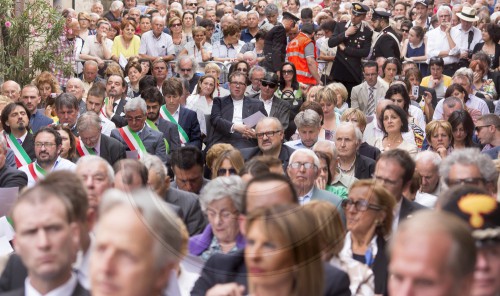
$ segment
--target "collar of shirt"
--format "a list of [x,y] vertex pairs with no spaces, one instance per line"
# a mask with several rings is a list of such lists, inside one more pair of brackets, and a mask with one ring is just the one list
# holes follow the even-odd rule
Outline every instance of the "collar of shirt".
[[221,38],[220,43],[222,45],[226,46],[228,48],[233,48],[234,50],[234,46],[231,44],[227,45],[224,40],[224,38]]
[[98,141],[97,142],[93,148],[98,156],[99,155],[101,154],[99,153],[102,135],[102,133],[99,137]]
[[272,103],[273,99],[271,98],[267,100],[265,100],[261,97],[263,96],[259,96],[259,100],[265,104],[263,105],[272,105]]
[[399,222],[399,218],[402,202],[403,198],[405,198],[406,197],[401,197],[401,198],[396,204],[393,210],[393,215],[394,213],[393,220],[392,229],[392,233],[396,233],[395,232],[397,229]]
[[45,294],[42,294],[36,290],[37,289],[33,287],[30,282],[30,278],[28,276],[25,280],[24,286],[25,288],[25,295],[28,296],[63,296],[72,295],[73,292],[77,285],[77,278],[72,272],[70,279],[64,283],[64,284]]
[[28,132],[27,130],[24,135],[19,138],[24,144],[24,142],[27,136]]
[[299,199],[300,206],[301,205],[303,205],[309,202],[310,202],[311,198],[312,198],[314,186],[313,186],[310,191],[305,194],[304,196],[300,196]]

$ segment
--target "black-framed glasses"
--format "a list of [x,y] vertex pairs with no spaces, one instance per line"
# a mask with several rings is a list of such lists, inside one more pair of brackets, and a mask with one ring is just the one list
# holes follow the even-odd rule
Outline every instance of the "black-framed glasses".
[[354,208],[358,211],[363,212],[361,211],[366,211],[369,209],[377,211],[382,210],[382,207],[374,204],[369,203],[367,200],[360,200],[354,201],[351,199],[343,199],[341,203],[341,208],[346,209],[350,206],[354,205]]
[[248,70],[247,68],[237,68],[236,71],[245,72],[249,71]]
[[401,31],[405,33],[409,33],[409,29],[405,29],[401,28]]
[[198,6],[198,3],[188,3],[188,6]]
[[240,87],[245,86],[246,88],[246,83],[242,82],[232,81],[234,82],[230,82],[230,84],[237,86],[242,86]]
[[230,175],[236,175],[237,173],[236,169],[232,168],[229,169],[221,168],[217,171],[217,176],[225,176],[228,172],[229,174]]
[[37,148],[46,147],[46,148],[50,148],[56,146],[56,143],[44,142],[35,142],[34,146]]
[[177,24],[172,24],[171,27],[179,27],[183,25],[180,23],[175,23]]
[[281,72],[285,75],[291,75],[295,72],[292,70],[284,70]]
[[281,130],[278,130],[274,131],[269,131],[260,133],[256,133],[257,138],[261,139],[262,137],[263,139],[264,135],[268,137],[269,138],[275,135],[276,134],[278,134],[282,132]]
[[472,178],[454,179],[446,178],[445,181],[448,186],[461,185],[470,185],[477,186],[486,183],[486,180],[483,178]]
[[261,81],[261,85],[264,87],[267,87],[274,88],[278,85],[277,84],[269,82],[263,81]]
[[192,70],[192,68],[181,68],[180,71],[183,72],[191,72]]
[[316,168],[316,165],[314,163],[304,162],[306,163],[298,162],[294,162],[289,164],[289,166],[293,169],[298,169],[302,167],[302,166],[306,169]]
[[490,125],[481,125],[483,126],[478,126],[474,127],[474,129],[476,132],[480,132],[481,128],[486,127],[492,126]]
[[144,118],[144,116],[131,117],[127,116],[124,118],[128,121],[126,122],[139,122],[143,120]]

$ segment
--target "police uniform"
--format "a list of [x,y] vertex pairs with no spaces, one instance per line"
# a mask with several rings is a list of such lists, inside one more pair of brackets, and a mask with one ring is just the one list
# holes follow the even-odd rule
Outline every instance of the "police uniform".
[[[389,25],[381,31],[373,47],[373,51],[371,57],[374,60],[379,57],[383,57],[387,58],[392,57],[399,59],[401,58],[400,47],[400,43],[401,41],[399,36],[391,26]],[[380,19],[384,18],[388,21],[391,14],[387,12],[381,11],[374,11],[372,18],[372,20]]]
[[[368,56],[370,52],[373,31],[366,25],[362,22],[357,25],[358,29],[354,35],[346,37],[345,32],[353,24],[350,22],[342,22],[338,23],[331,38],[328,41],[328,47],[335,47],[343,43],[346,46],[345,50],[341,50],[337,47],[337,52],[335,60],[333,62],[330,78],[333,80],[344,84],[350,94],[352,87],[359,84],[363,81],[362,68],[362,59]],[[352,8],[352,14],[357,15],[366,14],[370,8],[360,3],[353,3]]]

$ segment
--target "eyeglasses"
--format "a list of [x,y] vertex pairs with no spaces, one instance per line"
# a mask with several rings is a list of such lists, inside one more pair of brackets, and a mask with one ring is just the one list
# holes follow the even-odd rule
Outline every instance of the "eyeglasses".
[[199,4],[197,3],[189,3],[186,5],[191,6],[196,6]]
[[217,172],[217,176],[225,176],[228,172],[229,174],[230,175],[236,175],[237,173],[236,169],[232,168],[230,169],[220,168]]
[[269,138],[275,135],[275,134],[279,134],[283,131],[279,130],[275,130],[277,131],[269,131],[260,133],[256,133],[257,138],[261,139],[262,138],[265,136],[267,136]]
[[314,163],[310,163],[306,162],[307,163],[298,162],[294,162],[288,165],[293,169],[298,169],[302,167],[302,166],[306,169],[316,168],[316,165]]
[[264,87],[275,88],[277,85],[274,83],[267,82],[265,81],[261,81],[261,85]]
[[398,184],[398,181],[395,181],[388,179],[378,176],[374,176],[374,179],[377,181],[382,182],[389,185],[394,186]]
[[265,6],[261,5],[259,5],[258,8],[263,9],[261,8],[265,8]]
[[185,69],[181,68],[180,71],[183,72],[188,72],[192,71],[192,68],[183,68]]
[[409,29],[405,29],[401,28],[401,31],[405,33],[408,33],[409,31]]
[[292,70],[284,70],[281,72],[285,75],[291,75],[295,72]]
[[477,186],[481,184],[482,183],[486,183],[486,180],[483,178],[470,178],[456,179],[452,179],[446,178],[445,180],[447,185],[451,187],[451,186],[458,185],[473,185]]
[[346,209],[350,206],[354,205],[354,208],[358,211],[363,212],[361,211],[366,211],[369,209],[375,210],[377,211],[382,210],[382,207],[378,206],[379,205],[370,204],[368,201],[364,200],[353,201],[352,199],[343,199],[341,203],[341,208]]
[[484,125],[482,126],[478,126],[474,127],[474,129],[476,132],[480,132],[481,128],[486,127],[492,126],[490,125]]
[[136,117],[126,117],[124,118],[128,121],[126,122],[135,122],[142,121],[144,118],[144,116],[138,116]]
[[175,23],[177,24],[172,24],[171,27],[179,27],[183,25],[180,23]]
[[230,82],[231,84],[235,86],[240,87],[246,86],[246,83],[242,82],[238,82],[232,81],[234,82]]
[[246,72],[249,70],[246,68],[238,68],[235,70],[242,72]]
[[35,146],[36,148],[40,148],[44,146],[44,147],[49,148],[56,146],[56,144],[55,143],[43,142],[35,142]]
[[218,216],[219,216],[219,218],[223,220],[227,220],[237,213],[237,211],[232,212],[227,210],[222,210],[222,211],[218,213],[212,210],[208,210],[206,211],[208,219],[209,218],[212,219]]

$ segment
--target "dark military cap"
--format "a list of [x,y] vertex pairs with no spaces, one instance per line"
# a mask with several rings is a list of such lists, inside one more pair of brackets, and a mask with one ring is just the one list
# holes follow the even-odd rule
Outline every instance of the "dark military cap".
[[372,20],[379,19],[389,19],[391,17],[391,13],[384,11],[380,11],[374,10],[374,11],[372,15]]
[[298,22],[300,19],[294,15],[288,12],[283,12],[283,17],[281,18],[285,19],[289,19],[292,20],[296,22]]
[[352,14],[358,16],[358,15],[362,15],[367,14],[368,11],[370,11],[370,8],[367,6],[363,4],[357,2],[353,2],[355,3],[352,3]]
[[277,74],[273,72],[267,72],[263,78],[260,80],[263,82],[271,83],[277,85],[279,84],[279,79]]

